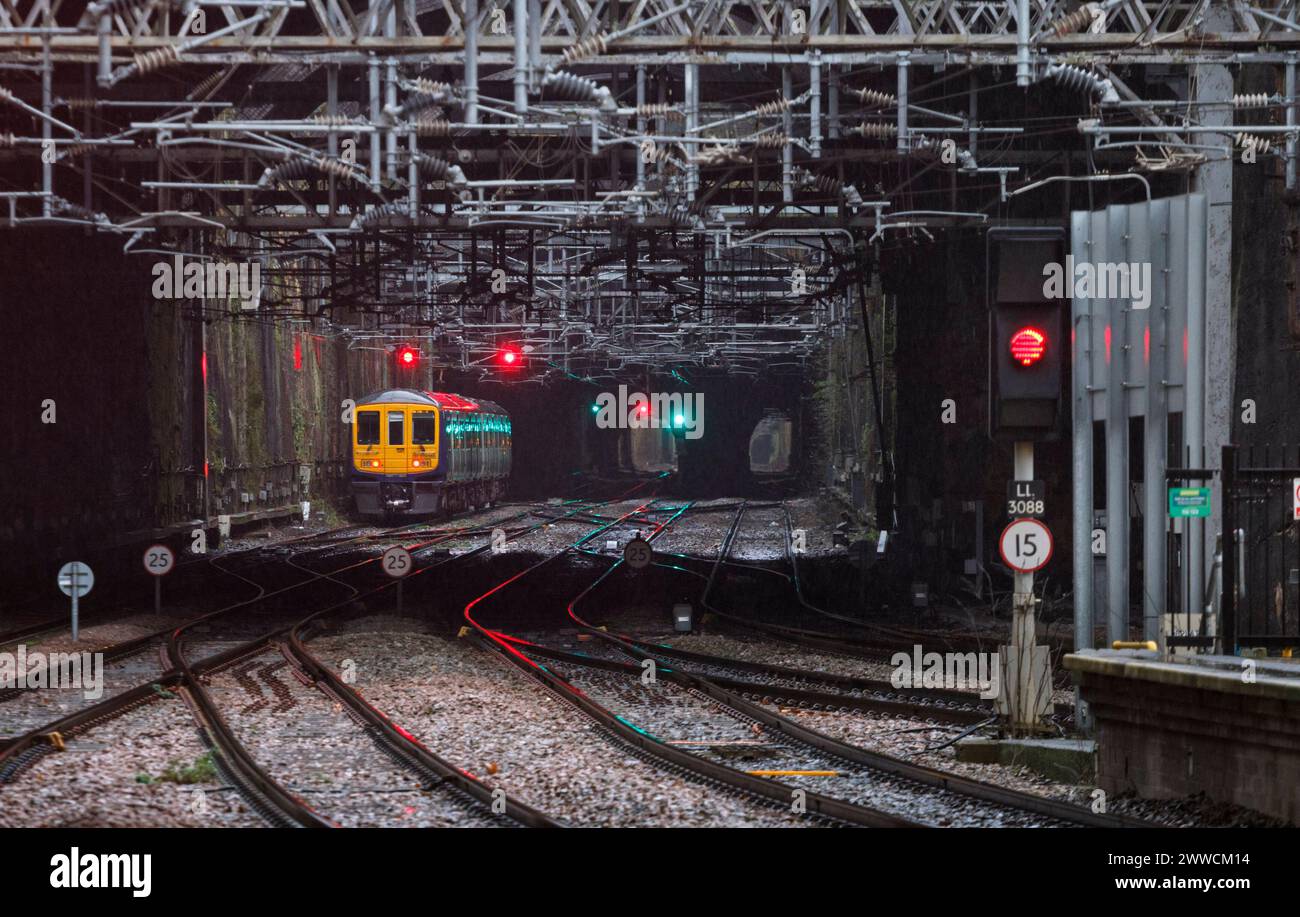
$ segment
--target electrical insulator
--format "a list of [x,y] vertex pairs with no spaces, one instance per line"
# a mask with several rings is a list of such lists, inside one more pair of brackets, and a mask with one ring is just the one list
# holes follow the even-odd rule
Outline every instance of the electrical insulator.
[[1052,64],[1047,71],[1047,76],[1068,88],[1098,97],[1101,102],[1111,103],[1119,101],[1118,93],[1110,81],[1077,66]]
[[155,71],[180,64],[181,62],[179,49],[174,45],[169,45],[134,55],[134,66],[138,75],[146,75]]
[[415,92],[426,95],[437,96],[441,102],[452,97],[453,88],[452,84],[446,82],[430,80],[420,76],[411,82]]
[[605,53],[607,49],[608,38],[606,33],[601,33],[581,39],[563,50],[562,55],[565,65],[571,65],[577,62]]
[[599,87],[593,80],[562,71],[553,71],[546,74],[542,83],[543,91],[551,98],[566,101],[594,101],[598,94]]
[[754,114],[760,117],[781,114],[789,110],[793,103],[788,99],[783,97],[758,105],[754,110]]
[[667,118],[675,120],[684,120],[685,113],[665,103],[653,103],[639,106],[634,111],[639,116],[649,118]]
[[1235,109],[1241,109],[1267,107],[1275,102],[1275,97],[1266,93],[1254,93],[1250,94],[1238,94],[1233,96],[1233,105]]
[[830,176],[820,175],[804,169],[796,169],[796,175],[801,187],[810,188],[831,194],[838,194],[842,186],[838,180]]
[[65,146],[60,151],[58,157],[60,160],[79,157],[92,152],[95,144],[85,143],[78,143]]
[[1089,28],[1096,15],[1101,12],[1101,8],[1093,3],[1087,3],[1079,9],[1050,24],[1049,29],[1055,36],[1060,37],[1068,33],[1077,32]]
[[424,137],[449,137],[451,133],[451,123],[444,118],[438,117],[427,111],[416,115],[410,122],[410,126],[414,128],[417,135]]
[[266,169],[259,182],[259,186],[265,188],[280,183],[311,178],[318,173],[329,175],[342,179],[354,179],[354,174],[350,165],[340,160],[323,157],[314,158],[296,158],[275,167]]
[[325,113],[313,114],[309,119],[312,123],[325,126],[344,127],[357,124],[356,120],[351,117],[337,114],[332,115]]
[[224,69],[220,69],[201,80],[187,96],[187,100],[198,100],[206,97],[210,92],[214,90],[225,77],[229,71]]
[[424,181],[444,181],[451,190],[458,190],[467,188],[468,180],[460,166],[451,163],[439,157],[416,153],[413,160],[420,176]]
[[96,213],[88,209],[57,196],[52,196],[51,201],[52,209],[56,212],[87,221],[97,223],[108,221],[105,215]]
[[1253,150],[1255,154],[1268,154],[1272,149],[1272,143],[1266,138],[1242,132],[1235,134],[1235,140],[1238,146],[1244,150],[1247,149]]
[[864,105],[870,107],[885,107],[897,104],[897,99],[895,95],[867,88],[855,91],[855,93]]
[[896,137],[898,132],[897,125],[893,123],[883,122],[864,122],[859,125],[849,129],[850,133],[858,134],[865,138],[884,140]]
[[752,161],[742,153],[736,146],[719,146],[703,149],[694,157],[694,161],[702,165],[713,166],[727,164],[739,165],[748,164]]
[[413,217],[406,202],[394,202],[376,206],[354,218],[350,228],[355,231],[365,229],[392,216]]
[[408,96],[401,106],[385,108],[386,114],[404,121],[418,115],[435,118],[440,117],[445,113],[436,96],[416,93]]

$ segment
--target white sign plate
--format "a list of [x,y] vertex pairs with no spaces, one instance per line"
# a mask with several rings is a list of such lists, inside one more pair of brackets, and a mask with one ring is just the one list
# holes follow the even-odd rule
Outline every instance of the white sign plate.
[[175,554],[169,547],[159,544],[155,544],[146,549],[143,556],[143,564],[147,573],[154,576],[162,576],[171,572],[175,566]]
[[66,595],[79,597],[88,594],[92,589],[94,582],[94,577],[90,567],[83,562],[76,561],[65,564],[59,571],[57,581],[60,589]]
[[402,578],[412,570],[412,559],[408,550],[401,546],[394,546],[385,551],[381,561],[384,573],[395,578]]
[[1006,526],[999,539],[999,549],[1003,562],[1014,571],[1021,573],[1032,573],[1046,565],[1052,556],[1053,544],[1052,535],[1046,525],[1035,519],[1022,518],[1014,520]]
[[623,556],[625,561],[630,568],[637,570],[647,567],[653,559],[653,551],[648,541],[638,537],[631,540],[625,545]]

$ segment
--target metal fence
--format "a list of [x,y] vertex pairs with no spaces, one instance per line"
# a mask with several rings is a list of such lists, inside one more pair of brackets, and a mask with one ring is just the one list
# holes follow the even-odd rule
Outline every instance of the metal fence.
[[1240,648],[1280,649],[1285,656],[1300,644],[1300,513],[1300,447],[1281,446],[1243,447],[1227,445],[1222,452],[1223,531],[1237,533],[1235,538],[1224,538],[1219,623],[1223,652],[1234,653]]
[[[1217,549],[1208,580],[1199,575],[1200,568],[1193,558],[1192,546],[1204,544],[1206,527],[1211,521],[1208,516],[1175,517],[1172,511],[1166,515],[1165,546],[1165,612],[1167,619],[1165,642],[1167,647],[1202,652],[1213,651],[1216,646],[1218,582],[1221,560]],[[1185,467],[1167,469],[1165,482],[1169,491],[1194,491],[1212,486],[1217,473],[1214,469]]]

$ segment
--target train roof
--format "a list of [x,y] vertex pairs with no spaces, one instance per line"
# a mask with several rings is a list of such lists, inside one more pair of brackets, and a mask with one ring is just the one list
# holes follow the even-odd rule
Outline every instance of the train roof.
[[482,399],[470,398],[452,393],[435,392],[407,389],[392,389],[370,394],[358,400],[357,405],[381,403],[419,404],[439,407],[444,410],[455,411],[475,411],[504,415],[508,413],[496,403]]

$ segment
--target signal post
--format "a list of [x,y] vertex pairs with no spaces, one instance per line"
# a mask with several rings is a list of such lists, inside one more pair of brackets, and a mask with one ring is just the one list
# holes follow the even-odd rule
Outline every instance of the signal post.
[[992,229],[988,234],[986,258],[989,325],[990,434],[994,440],[1012,443],[1014,475],[1008,489],[1007,511],[1009,520],[998,542],[1003,563],[1014,572],[1011,642],[1001,648],[1001,690],[995,702],[1011,733],[1021,735],[1044,731],[1052,709],[1052,677],[1049,647],[1037,643],[1034,573],[1050,561],[1053,548],[1051,532],[1039,517],[1045,515],[1046,497],[1042,483],[1034,480],[1034,442],[1059,439],[1062,402],[1067,300],[1049,298],[1043,285],[1046,264],[1064,264],[1065,238],[1063,229],[1033,228]]

